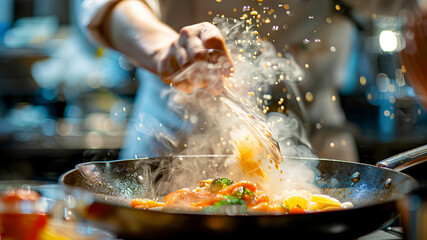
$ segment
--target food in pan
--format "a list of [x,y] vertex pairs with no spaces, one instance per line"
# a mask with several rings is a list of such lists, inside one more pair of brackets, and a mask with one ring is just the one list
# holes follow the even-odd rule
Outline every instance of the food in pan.
[[[296,214],[309,212],[335,210],[354,206],[349,202],[342,203],[338,200],[329,196],[315,193],[320,193],[319,189],[311,184],[306,184],[307,181],[288,181],[289,175],[295,175],[296,180],[305,180],[303,175],[308,175],[312,170],[286,166],[278,163],[265,153],[264,145],[250,133],[239,131],[234,135],[235,158],[229,158],[225,163],[228,169],[217,173],[224,178],[209,179],[200,181],[197,187],[191,188],[184,188],[171,192],[165,196],[162,202],[151,199],[137,198],[132,199],[131,204],[132,208],[187,212],[197,212],[209,214]],[[185,179],[198,178],[197,172],[196,175]],[[235,182],[230,178],[241,179]],[[286,174],[283,169],[289,170]],[[188,187],[188,182],[183,185]],[[303,190],[292,190],[294,189],[305,189]]]
[[261,213],[276,214],[295,214],[318,211],[334,210],[353,207],[350,202],[341,203],[337,199],[324,195],[316,194],[312,194],[308,191],[304,190],[289,192],[285,198],[275,200],[271,200],[268,194],[259,189],[255,183],[248,181],[232,181],[227,178],[218,178],[200,181],[197,188],[191,190],[187,188],[180,189],[166,195],[163,202],[158,202],[153,200],[140,198],[134,198],[131,202],[132,208],[149,209],[156,209],[176,211],[194,211],[204,213],[229,213],[230,209],[236,213],[252,213],[257,214]]

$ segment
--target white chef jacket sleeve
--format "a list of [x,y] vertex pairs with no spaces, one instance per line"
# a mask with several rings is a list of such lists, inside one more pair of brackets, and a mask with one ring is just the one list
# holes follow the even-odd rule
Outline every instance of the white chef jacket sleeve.
[[80,6],[78,13],[78,18],[79,24],[90,40],[102,45],[109,47],[109,43],[103,34],[101,27],[110,10],[118,3],[121,1],[140,1],[146,3],[155,14],[160,18],[160,9],[158,0],[83,0]]

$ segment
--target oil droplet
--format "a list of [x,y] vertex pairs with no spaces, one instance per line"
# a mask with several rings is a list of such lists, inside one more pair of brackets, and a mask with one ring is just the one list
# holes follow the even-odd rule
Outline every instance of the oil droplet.
[[335,147],[335,143],[333,142],[331,142],[330,145],[331,148],[334,148]]
[[312,102],[314,100],[314,96],[311,92],[307,92],[305,95],[305,98],[307,102]]
[[357,183],[360,179],[360,173],[359,172],[355,172],[351,177],[351,179],[353,183]]
[[307,44],[311,41],[308,39],[304,39],[303,42],[305,44]]
[[271,22],[272,21],[268,18],[266,18],[265,20],[265,24],[266,22],[267,24]]
[[250,6],[243,6],[243,11],[246,12],[244,11],[249,11],[250,10]]
[[341,9],[340,5],[338,3],[336,6],[335,4],[335,9],[338,11],[342,10]]
[[141,184],[145,183],[144,182],[144,179],[140,174],[137,178],[137,181]]
[[216,0],[216,2],[222,2],[222,0]]
[[125,111],[126,113],[126,108],[125,107],[122,108],[124,113]]
[[314,19],[314,16],[309,16],[308,19]]
[[276,31],[280,28],[277,26],[273,26],[272,29],[274,31]]
[[330,24],[332,23],[332,18],[328,17],[327,16],[326,21],[329,25]]
[[361,76],[359,80],[361,85],[363,86],[366,85],[367,81],[367,79],[363,76]]
[[385,183],[384,187],[387,189],[389,189],[391,187],[392,183],[392,179],[390,178],[388,178]]
[[336,48],[333,46],[330,47],[331,52],[336,52]]
[[284,4],[283,7],[284,9],[289,10],[290,8],[289,4]]
[[212,11],[208,11],[208,14],[211,15],[212,15]]
[[136,138],[138,139],[136,140],[141,141],[141,138],[139,137]]
[[334,103],[337,99],[337,98],[334,94],[331,98],[331,99]]
[[389,110],[385,110],[384,112],[384,116],[389,117],[390,115],[390,111]]
[[305,68],[309,68],[309,64],[305,64]]

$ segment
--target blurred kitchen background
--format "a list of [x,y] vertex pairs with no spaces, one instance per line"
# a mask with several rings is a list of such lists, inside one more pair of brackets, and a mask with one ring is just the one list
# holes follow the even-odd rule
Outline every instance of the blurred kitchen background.
[[[115,159],[121,147],[138,83],[134,75],[136,69],[117,53],[91,45],[76,24],[76,10],[80,0],[0,0],[0,151],[1,155],[0,180],[21,179],[31,179],[56,181],[59,175],[72,168],[79,162]],[[420,99],[405,77],[398,54],[403,45],[403,18],[388,16],[374,16],[360,23],[357,16],[342,5],[340,11],[352,20],[358,27],[358,45],[352,51],[354,70],[348,72],[346,87],[341,90],[338,97],[347,121],[344,127],[354,136],[359,161],[372,164],[392,155],[427,143],[427,114],[419,103]],[[320,130],[314,126],[313,131]]]
[[134,77],[134,69],[126,60],[115,53],[93,46],[84,36],[76,24],[75,10],[80,1],[68,0],[0,0],[0,148],[2,152],[0,174],[0,179],[13,179],[18,178],[56,181],[57,176],[80,162],[96,159],[100,160],[109,156],[116,157],[122,142],[128,114],[132,108],[133,98],[138,84]]

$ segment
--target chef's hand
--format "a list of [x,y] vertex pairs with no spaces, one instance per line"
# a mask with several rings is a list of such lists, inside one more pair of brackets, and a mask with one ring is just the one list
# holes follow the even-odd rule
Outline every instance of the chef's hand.
[[158,72],[164,82],[170,83],[183,92],[189,93],[198,88],[206,87],[214,94],[220,94],[223,89],[223,84],[222,77],[230,77],[232,70],[232,60],[226,49],[223,37],[219,29],[210,23],[205,22],[182,28],[177,38],[166,47],[159,52],[160,59],[158,67]]
[[[223,87],[223,77],[231,75],[232,61],[226,49],[224,39],[218,28],[209,23],[201,23],[185,27],[178,33],[157,18],[146,4],[141,1],[119,1],[110,12],[102,24],[102,31],[110,46],[127,56],[136,66],[144,68],[151,72],[160,76],[165,83],[170,83],[180,90],[187,93],[191,92],[197,88],[206,87],[214,94],[221,94]],[[212,78],[212,69],[218,74]]]

